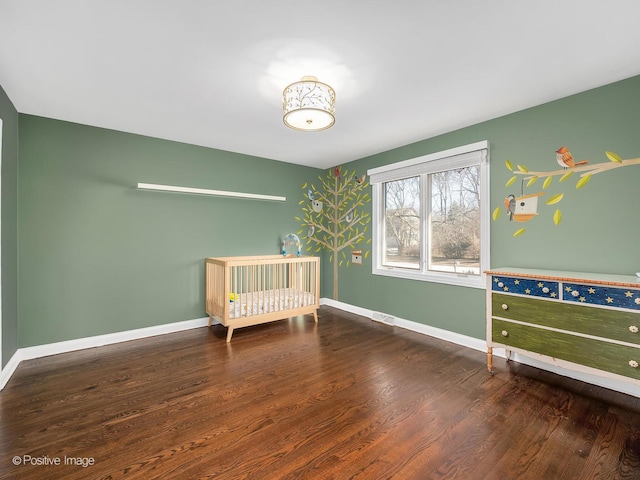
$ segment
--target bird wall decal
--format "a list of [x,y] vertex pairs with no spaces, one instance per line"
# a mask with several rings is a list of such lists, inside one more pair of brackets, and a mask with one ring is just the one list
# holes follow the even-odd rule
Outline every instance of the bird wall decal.
[[587,164],[588,162],[587,160],[583,160],[576,163],[573,156],[566,146],[561,146],[556,152],[556,159],[559,165],[565,169],[570,168],[581,165]]
[[515,195],[511,194],[505,198],[505,206],[509,217],[509,221],[513,221],[513,216],[515,212]]

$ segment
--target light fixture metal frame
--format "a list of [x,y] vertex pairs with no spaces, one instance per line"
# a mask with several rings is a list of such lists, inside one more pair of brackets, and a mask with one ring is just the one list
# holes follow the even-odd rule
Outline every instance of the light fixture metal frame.
[[[304,76],[301,80],[292,83],[283,89],[283,121],[287,127],[300,131],[320,131],[325,130],[331,127],[335,124],[335,101],[336,97],[335,90],[329,85],[320,81],[314,76]],[[327,124],[317,128],[312,126],[313,119],[306,120],[310,127],[300,127],[288,122],[288,117],[292,114],[301,112],[320,112],[331,119]],[[323,95],[312,95],[317,88]],[[299,86],[303,91],[295,91],[295,86]]]

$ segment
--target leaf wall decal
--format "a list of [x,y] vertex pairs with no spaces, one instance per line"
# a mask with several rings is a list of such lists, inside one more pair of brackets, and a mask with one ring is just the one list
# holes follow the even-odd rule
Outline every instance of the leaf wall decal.
[[555,225],[559,225],[561,223],[562,219],[562,214],[560,210],[561,209],[556,209],[555,214],[554,212],[553,220]]
[[565,194],[560,193],[553,196],[547,200],[546,204],[548,205],[552,205],[557,203],[561,201],[563,199],[564,195]]
[[559,182],[563,182],[572,176],[575,172],[572,170],[569,171],[563,175],[562,176],[559,180]]
[[576,189],[579,189],[583,187],[589,182],[591,178],[591,174],[589,173],[584,176],[578,181],[576,185]]
[[607,157],[610,161],[618,163],[622,163],[622,158],[618,155],[616,153],[609,151],[607,151],[605,152]]

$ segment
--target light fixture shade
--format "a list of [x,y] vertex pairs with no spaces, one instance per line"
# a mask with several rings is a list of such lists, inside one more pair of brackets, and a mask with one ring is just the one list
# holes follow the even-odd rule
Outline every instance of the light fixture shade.
[[301,80],[286,87],[283,92],[283,121],[289,127],[297,130],[308,131],[316,131],[328,129],[335,123],[334,111],[335,105],[335,91],[331,86],[318,81],[316,77],[310,76],[305,76]]

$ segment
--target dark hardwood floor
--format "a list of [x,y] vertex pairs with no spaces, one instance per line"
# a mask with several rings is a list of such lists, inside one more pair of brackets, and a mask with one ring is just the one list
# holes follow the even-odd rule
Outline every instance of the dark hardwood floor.
[[[238,330],[227,346],[224,327],[203,328],[23,362],[0,395],[0,478],[21,479],[171,478],[263,479],[613,479],[640,478],[640,410],[639,399],[496,358],[494,378],[486,372],[485,354],[323,306],[317,326],[309,316]],[[86,464],[64,466],[66,460]]]

